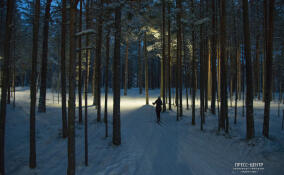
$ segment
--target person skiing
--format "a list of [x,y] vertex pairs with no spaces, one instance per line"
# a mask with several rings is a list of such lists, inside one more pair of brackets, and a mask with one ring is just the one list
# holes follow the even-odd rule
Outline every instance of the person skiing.
[[161,109],[162,102],[161,97],[160,99],[160,95],[157,100],[152,104],[155,105],[156,105],[156,109],[157,123],[161,122],[160,121],[160,115],[161,111],[162,107]]

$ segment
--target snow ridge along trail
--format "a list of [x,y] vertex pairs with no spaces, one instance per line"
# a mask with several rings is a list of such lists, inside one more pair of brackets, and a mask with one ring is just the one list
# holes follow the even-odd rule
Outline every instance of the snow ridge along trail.
[[[264,170],[255,174],[267,174],[278,175],[284,173],[284,133],[281,129],[281,117],[277,117],[277,103],[272,103],[270,130],[271,140],[261,137],[263,114],[263,102],[255,102],[255,127],[256,137],[250,141],[245,141],[245,118],[241,117],[242,107],[239,101],[239,114],[237,126],[233,124],[234,111],[229,107],[230,129],[230,134],[217,133],[217,118],[207,112],[205,130],[200,132],[199,107],[197,102],[196,119],[196,126],[191,126],[191,110],[184,109],[184,117],[177,123],[175,111],[161,113],[161,126],[156,123],[155,109],[153,105],[145,105],[145,95],[137,95],[139,89],[130,89],[127,97],[121,96],[121,125],[122,143],[119,147],[112,145],[112,96],[109,97],[109,138],[104,137],[105,128],[103,122],[97,124],[95,107],[91,106],[88,108],[89,118],[88,124],[89,130],[89,167],[84,166],[84,125],[76,122],[76,174],[81,175],[203,175],[215,175],[244,174],[239,172],[233,172],[234,164],[238,162],[252,163],[250,162],[264,163]],[[14,175],[35,175],[66,174],[67,164],[67,140],[61,139],[61,105],[53,102],[53,94],[48,90],[47,97],[47,113],[43,114],[37,113],[36,119],[37,129],[37,168],[33,170],[28,169],[29,149],[29,88],[17,89],[16,96],[17,101],[15,110],[8,104],[6,135],[6,173]],[[159,94],[159,90],[150,90],[150,104]],[[88,103],[92,103],[91,93],[90,95]]]

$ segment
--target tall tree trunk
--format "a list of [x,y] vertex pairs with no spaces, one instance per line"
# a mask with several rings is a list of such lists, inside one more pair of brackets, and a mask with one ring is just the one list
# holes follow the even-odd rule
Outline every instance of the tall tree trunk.
[[163,112],[166,111],[166,92],[165,94],[166,88],[166,54],[165,56],[166,49],[165,36],[166,38],[165,34],[166,26],[165,28],[166,23],[165,18],[165,13],[166,9],[165,4],[165,0],[162,0],[162,58],[163,76],[162,74],[163,79],[162,83],[163,83],[162,87],[164,88],[162,90],[163,94],[162,92],[163,102]]
[[179,6],[178,8],[180,9],[178,13],[179,17],[178,23],[179,21],[178,27],[179,25],[178,31],[179,45],[178,43],[179,47],[179,60],[180,58],[179,65],[179,96],[179,115],[180,117],[183,116],[183,111],[182,98],[183,100],[182,96],[183,84],[182,85],[183,79],[183,69],[182,52],[182,36],[181,38],[182,32],[182,24],[181,20],[182,16],[182,5],[181,0],[179,0]]
[[105,137],[108,137],[108,114],[107,110],[108,94],[108,84],[109,78],[108,80],[109,74],[108,75],[109,69],[109,53],[110,37],[110,31],[107,31],[106,40],[106,54],[105,71],[105,107],[104,114],[105,130]]
[[246,68],[246,87],[247,85],[246,92],[246,111],[247,129],[247,133],[246,135],[247,139],[250,139],[254,137],[254,122],[253,115],[254,117],[253,110],[253,99],[254,95],[253,88],[252,68],[251,61],[251,55],[250,37],[249,19],[248,10],[248,0],[243,0],[243,16],[244,36],[244,41]]
[[[208,64],[208,57],[209,53],[208,48],[208,38],[206,35],[204,43],[204,70],[205,68],[204,73],[204,101],[204,111],[207,112],[208,106],[208,84],[209,80],[208,71],[209,73]],[[208,33],[207,27],[205,27],[205,32]],[[204,123],[205,121],[205,112],[204,114]]]
[[[82,46],[82,41],[81,36],[78,37],[79,43],[78,42],[79,47],[78,64],[79,64],[78,79],[78,90],[79,106],[79,123],[82,123],[82,54],[81,50]],[[80,0],[80,8],[79,25],[79,31],[82,31],[82,0]]]
[[238,64],[239,60],[238,50],[239,46],[237,38],[237,32],[236,15],[234,15],[234,41],[235,47],[234,51],[235,61],[235,73],[234,77],[235,85],[235,109],[234,120],[234,124],[238,123],[237,122],[237,110],[238,108],[237,109],[238,93],[238,74],[239,76],[238,71],[239,71],[238,66],[239,68]]
[[255,67],[254,71],[255,70],[254,74],[255,84],[256,85],[255,90],[255,94],[253,94],[259,98],[257,99],[260,99],[259,88],[260,90],[259,86],[260,88],[259,74],[260,76],[259,72],[260,68],[259,59],[259,41],[260,36],[261,35],[257,34],[256,39],[256,50],[255,61],[254,65]]
[[138,82],[139,90],[139,94],[142,94],[143,89],[142,84],[142,66],[141,59],[142,61],[141,56],[141,40],[139,37],[138,50]]
[[[95,91],[96,87],[95,89],[96,85],[95,86],[96,82],[95,84],[96,79],[95,81],[96,71],[96,64],[97,64],[95,59],[97,58],[94,58],[93,66],[91,67],[93,67],[93,71],[91,75],[92,75],[92,87],[91,85],[92,89],[93,101],[93,105],[96,106],[97,104],[97,99],[96,101],[97,97],[96,90]],[[91,55],[90,59],[90,63],[92,61],[91,59],[93,58]]]
[[169,110],[171,110],[171,30],[170,32],[171,28],[171,20],[170,13],[171,15],[170,8],[170,4],[168,1],[168,85],[169,101]]
[[245,114],[244,110],[245,112],[245,94],[244,96],[245,92],[245,64],[244,66],[245,62],[243,58],[242,60],[242,97],[243,101],[242,110],[242,117],[246,116],[245,115],[244,112]]
[[217,97],[218,95],[217,99],[218,103],[220,102],[221,90],[221,65],[220,50],[220,38],[218,35],[218,39],[217,54],[217,63],[218,61],[217,66],[217,77],[218,75],[217,80],[217,95],[218,93]]
[[10,101],[11,93],[11,70],[10,72],[11,65],[10,60],[9,58],[8,63],[9,66],[7,75],[8,75],[7,91],[7,104],[10,104],[11,99]]
[[[14,0],[10,0],[6,2],[8,3],[7,4],[6,23],[5,30],[4,51],[3,49],[4,55],[4,61],[2,64],[2,71],[3,71],[2,75],[2,79],[1,86],[2,84],[1,91],[1,103],[0,124],[0,173],[2,175],[6,174],[5,173],[5,162],[4,164],[5,156],[5,135],[6,115],[6,110],[7,90],[8,86],[6,82],[9,82],[8,70],[9,66],[9,62],[11,51],[10,53],[11,42],[10,42],[12,35],[12,24],[13,14],[15,2]],[[35,162],[34,160],[34,166],[32,167],[35,167]]]
[[48,45],[48,38],[49,28],[50,12],[50,8],[52,0],[47,0],[46,2],[45,15],[44,19],[43,38],[43,47],[42,52],[41,69],[40,94],[39,100],[38,111],[39,112],[46,112],[46,85],[47,67]]
[[[273,17],[274,9],[274,5],[275,1],[273,0],[269,0],[269,4],[268,21],[268,25],[266,30],[265,30],[267,38],[264,38],[267,40],[266,61],[265,66],[266,64],[265,71],[266,69],[265,80],[265,103],[264,114],[263,131],[263,135],[268,138],[269,136],[269,124],[270,110],[270,106],[271,92],[270,94],[272,87],[271,79],[272,81],[272,75],[273,51],[273,38],[274,22],[273,24],[274,16]],[[264,0],[266,1],[268,0]]]
[[212,76],[211,61],[211,51],[212,43],[210,39],[208,39],[208,43],[206,44],[208,44],[207,48],[208,52],[207,50],[208,53],[207,58],[206,58],[208,62],[207,68],[208,72],[207,76],[208,78],[207,88],[208,100],[212,100],[212,94],[211,96],[212,90]]
[[62,106],[62,134],[63,138],[67,137],[67,122],[66,105],[66,76],[65,65],[66,67],[65,58],[65,51],[66,33],[66,0],[63,0],[62,3],[62,19],[61,38],[61,88]]
[[238,68],[238,73],[237,71],[238,75],[238,81],[237,79],[238,83],[238,99],[242,100],[241,99],[241,92],[242,88],[241,90],[242,84],[242,69],[241,54],[241,49],[240,44],[238,39],[237,52],[237,56],[238,66],[237,64]]
[[114,82],[113,89],[113,96],[114,100],[113,105],[113,144],[118,145],[122,144],[121,143],[121,137],[120,118],[120,69],[121,71],[120,62],[120,52],[121,32],[121,6],[117,6],[115,9],[115,40],[114,51],[113,70],[113,84]]
[[36,96],[36,82],[37,68],[37,64],[38,44],[38,38],[39,26],[40,6],[40,0],[36,0],[35,5],[34,17],[33,26],[33,40],[32,59],[32,69],[31,78],[30,93],[31,97],[30,112],[30,153],[29,164],[30,168],[35,168],[36,166],[36,151],[35,128],[35,116]]
[[263,52],[264,54],[263,59],[263,75],[262,79],[263,77],[262,92],[262,99],[264,103],[265,101],[265,91],[266,89],[265,90],[266,85],[265,87],[266,81],[266,66],[267,68],[266,64],[267,46],[267,41],[268,35],[267,37],[268,31],[267,33],[268,27],[268,10],[267,12],[268,7],[267,0],[263,0],[263,18],[264,16],[263,22],[264,20],[263,27],[264,35]]
[[[161,82],[158,81],[158,77],[160,77],[156,75],[158,75],[158,71],[157,72],[153,71],[150,71],[149,82],[150,82],[149,85],[150,89],[154,89],[155,86],[158,86],[156,87],[160,86]],[[150,61],[150,69],[148,70],[153,70],[157,69],[158,70],[158,69],[154,63],[154,61],[152,58]],[[160,94],[161,96],[161,92],[160,90]]]
[[221,71],[221,104],[220,123],[220,127],[221,129],[225,129],[226,132],[228,132],[228,114],[227,95],[227,69],[226,48],[226,7],[225,0],[221,0],[221,10],[220,27],[221,37],[220,35],[221,53],[221,67],[220,65]]
[[[177,60],[176,58],[175,67],[174,65],[175,73],[174,71],[175,75],[175,88],[176,86],[175,91],[175,102],[177,109],[177,119],[178,121],[178,117],[179,113],[178,114],[179,108],[178,104],[179,102],[178,98],[179,92],[178,87],[179,83],[178,79],[179,75],[178,66],[178,61],[177,61],[178,59]],[[178,46],[176,51],[177,59],[179,54],[179,51]]]
[[[15,88],[16,85],[15,84],[16,79],[15,81],[16,77],[16,36],[14,37],[13,46],[13,108],[15,108],[15,103],[16,99],[14,98],[16,98],[15,95],[16,97]],[[15,27],[13,32],[16,33],[16,30]]]
[[76,25],[76,12],[77,8],[78,0],[72,0],[70,6],[70,28],[69,26],[70,31],[69,35],[70,43],[69,41],[70,46],[69,47],[70,49],[69,54],[70,52],[69,59],[69,90],[68,109],[68,165],[67,174],[70,175],[74,175],[75,173],[75,80],[74,82],[75,76],[75,72],[76,52],[75,31]]
[[[204,118],[203,122],[205,123],[205,112],[207,112],[208,106],[208,84],[209,80],[208,73],[209,72],[208,65],[208,59],[209,51],[208,47],[209,39],[207,33],[209,32],[208,27],[209,26],[205,25],[205,33],[204,50],[204,78],[204,96],[205,94],[204,101]],[[207,13],[209,10],[209,2],[207,1],[205,1],[205,4],[206,8],[204,14],[207,15],[208,15]]]
[[146,101],[146,105],[150,104],[149,103],[149,90],[148,92],[149,86],[149,82],[148,69],[148,65],[147,50],[147,35],[145,31],[144,38],[144,44],[143,42],[144,48],[144,55],[145,67],[144,65],[145,69],[144,67],[145,71],[145,91]]
[[[160,97],[163,98],[163,92],[164,94],[163,89],[163,79],[164,81],[163,72],[164,71],[163,64],[163,59],[164,58],[160,59],[160,72],[159,81],[160,79],[159,83],[160,93]],[[152,78],[152,75],[154,75],[153,71],[151,71],[150,79],[151,79],[151,85],[152,89],[154,89],[155,83],[156,78]],[[151,70],[154,68],[154,60],[151,60],[152,66],[150,69]],[[162,106],[163,108],[163,103]]]
[[211,59],[212,65],[211,63],[212,77],[212,88],[211,96],[212,94],[211,103],[211,110],[212,114],[215,114],[216,112],[215,106],[216,98],[216,88],[217,82],[216,63],[216,43],[216,13],[215,4],[215,0],[212,0],[212,48],[212,55]]
[[189,60],[190,62],[189,58],[187,63],[187,49],[185,35],[185,28],[183,24],[182,29],[182,46],[183,50],[182,48],[184,55],[183,53],[183,58],[185,65],[184,63],[185,69],[185,82],[186,98],[186,108],[188,111],[189,107],[188,91],[189,81],[189,69],[188,71],[189,64]]
[[182,106],[182,63],[181,48],[182,50],[181,41],[181,21],[181,15],[182,11],[181,0],[177,0],[176,5],[177,5],[177,9],[179,9],[177,13],[177,31],[178,29],[177,38],[177,64],[178,80],[177,78],[178,83],[176,84],[178,84],[177,88],[178,92],[178,98],[179,102],[177,104],[177,120],[179,120],[179,117],[183,115]]
[[[195,125],[195,103],[196,87],[196,69],[195,52],[195,34],[194,23],[192,22],[192,52],[192,80],[191,78],[192,82],[192,89],[193,87],[192,92],[192,125]],[[194,2],[195,1],[191,0],[191,13],[194,14]]]
[[100,122],[101,120],[101,82],[101,55],[102,37],[102,26],[103,20],[102,16],[103,8],[103,0],[100,0],[99,5],[100,6],[98,20],[97,30],[96,49],[96,59],[95,78],[95,90],[97,105],[97,121]]
[[[4,11],[5,6],[5,2],[6,1],[2,0],[0,2],[0,10],[1,8],[0,13],[0,25],[1,29],[2,29],[3,26],[4,28],[4,18],[5,14],[4,16],[5,9]],[[1,45],[0,46],[0,47],[1,53],[4,48],[4,43],[3,45],[4,41],[4,38],[2,37],[0,40]],[[6,30],[2,30],[0,31],[0,36],[5,36],[3,34],[3,32]],[[1,80],[2,82],[2,77]]]
[[124,81],[124,96],[127,96],[128,80],[128,49],[129,45],[128,44],[129,42],[127,37],[126,42],[126,49],[125,53],[126,51],[125,60],[125,67],[124,78],[125,76]]
[[[227,55],[227,59],[229,59],[229,61],[227,61],[227,68],[229,68],[228,79],[229,91],[230,107],[232,107],[232,95],[233,87],[232,89],[233,80],[232,76],[233,74],[232,72],[233,68],[232,57],[231,47],[232,49],[232,44],[231,37],[227,37],[229,38],[228,44]],[[228,34],[229,32],[229,36],[232,35],[229,31]]]
[[[85,59],[86,57],[85,64],[85,76],[84,89],[85,107],[85,117],[84,126],[85,124],[84,131],[84,137],[85,155],[85,165],[88,166],[88,92],[89,74],[89,50],[86,50],[86,52]],[[89,26],[90,21],[89,16],[89,7],[90,1],[88,0],[86,2],[85,11],[86,29],[89,29],[90,25]],[[87,34],[86,38],[85,43],[86,41],[86,47],[88,47],[89,43],[89,38]]]
[[[205,80],[203,79],[205,78],[204,75],[204,45],[203,30],[203,26],[201,23],[200,28],[200,55],[199,53],[200,59],[200,73],[199,71],[200,79],[200,115],[201,119],[200,126],[201,130],[203,130],[204,116],[204,83]],[[200,17],[202,20],[202,11],[203,1],[200,1]]]
[[[88,166],[88,88],[89,72],[89,63],[88,65],[89,52],[90,51],[86,50],[86,61],[85,66],[86,70],[85,71],[85,82],[84,89],[85,105],[85,119],[84,126],[85,124],[84,132],[85,138],[84,137],[85,144],[84,142],[85,146],[85,165]],[[87,36],[86,42],[88,45],[88,38]]]

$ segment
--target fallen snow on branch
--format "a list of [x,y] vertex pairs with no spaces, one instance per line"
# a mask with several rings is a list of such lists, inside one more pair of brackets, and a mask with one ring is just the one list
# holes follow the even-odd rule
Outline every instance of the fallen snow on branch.
[[89,29],[79,32],[76,33],[75,36],[80,36],[85,35],[92,34],[96,33],[95,30],[91,29]]

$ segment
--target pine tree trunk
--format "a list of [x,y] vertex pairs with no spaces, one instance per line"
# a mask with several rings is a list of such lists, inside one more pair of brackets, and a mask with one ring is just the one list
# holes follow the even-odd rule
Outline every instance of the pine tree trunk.
[[228,65],[230,68],[229,67],[230,71],[229,77],[230,89],[230,107],[233,107],[233,82],[234,78],[232,77],[234,77],[233,70],[234,66],[233,63],[233,59],[232,46],[232,42],[230,38],[230,45],[228,51],[229,58],[230,60],[230,64],[228,63],[230,65]]
[[30,168],[35,168],[36,166],[36,148],[35,131],[36,127],[34,126],[36,125],[35,120],[35,116],[36,96],[36,84],[37,64],[38,44],[39,23],[40,9],[40,0],[37,0],[35,4],[34,20],[33,29],[33,42],[32,61],[32,73],[31,78],[30,93],[31,97],[30,112],[30,155],[29,164]]
[[[149,81],[149,85],[150,89],[154,89],[155,85],[157,88],[161,83],[162,82],[157,81],[159,76],[156,75],[158,75],[158,71],[157,72],[153,71],[149,71],[151,72],[147,74],[150,74],[149,79],[150,79]],[[150,61],[150,69],[148,70],[156,70],[154,69],[158,70],[159,69],[154,65],[154,61],[152,58]],[[161,92],[160,90],[160,94],[161,96]]]
[[[79,123],[82,123],[82,51],[81,53],[82,43],[81,36],[78,37],[79,42],[78,44],[79,49],[78,62],[79,66],[78,77],[78,90],[79,106]],[[80,9],[79,26],[79,31],[82,31],[82,0],[80,0]]]
[[166,9],[165,4],[165,0],[162,0],[162,58],[163,76],[162,74],[163,79],[162,84],[163,82],[162,88],[163,88],[162,90],[163,94],[162,92],[163,102],[163,112],[166,111],[166,92],[165,94],[166,88],[166,54],[165,56],[166,49],[165,36],[166,38],[165,34],[166,26],[165,28],[166,23],[165,18],[165,13]]
[[[180,118],[183,114],[182,107],[182,59],[181,52],[182,46],[181,35],[182,31],[181,30],[181,15],[182,11],[181,0],[177,0],[176,5],[179,10],[177,13],[177,31],[178,29],[177,38],[177,75],[178,73],[177,84],[178,95],[177,102],[177,120],[179,120],[179,116]],[[179,103],[178,101],[179,99]]]
[[63,0],[62,3],[62,19],[61,38],[61,87],[62,105],[62,134],[63,138],[66,138],[67,136],[67,123],[66,104],[66,76],[65,65],[66,67],[65,58],[65,51],[66,33],[66,0]]
[[[207,112],[208,106],[208,82],[209,78],[208,73],[209,72],[208,65],[208,54],[209,56],[208,47],[208,38],[206,35],[204,43],[204,53],[205,51],[204,60],[204,70],[205,68],[204,73],[204,97],[205,95],[204,100],[204,111]],[[207,27],[205,27],[205,32],[208,33]],[[205,112],[204,114],[204,123],[205,121]]]
[[[96,84],[95,86],[96,82],[95,84],[96,70],[96,64],[97,64],[95,59],[97,58],[94,58],[93,66],[91,67],[93,67],[93,71],[91,75],[92,75],[92,89],[93,101],[93,105],[96,106],[97,104],[97,99],[96,101],[97,97],[96,90],[95,91]],[[91,59],[93,58],[91,55],[90,59],[90,63],[92,61]]]
[[47,65],[48,47],[48,36],[49,28],[50,12],[50,8],[52,0],[47,0],[46,4],[44,21],[43,36],[43,46],[42,53],[41,68],[41,72],[40,91],[40,95],[39,99],[38,112],[46,112],[46,83],[47,69]]
[[[79,123],[82,123],[82,50],[81,52],[82,44],[82,38],[80,35],[78,38],[79,51],[78,58],[78,62],[79,66],[78,64],[79,69],[78,74],[78,91],[79,107]],[[82,8],[83,8],[82,4],[82,0],[80,0],[80,8],[79,25],[79,31],[82,31]]]
[[260,76],[259,72],[260,68],[259,59],[259,40],[260,36],[261,35],[257,34],[256,41],[256,49],[255,64],[254,63],[255,69],[254,69],[255,71],[254,76],[256,88],[255,86],[255,97],[256,95],[258,99],[260,99],[259,88],[260,90],[260,85],[259,74]]
[[[281,83],[279,83],[279,95],[278,108],[278,117],[280,117],[280,107],[282,94],[281,91]],[[281,80],[278,81],[281,82]],[[279,77],[279,79],[280,79],[280,78]]]
[[[274,9],[274,5],[275,1],[273,0],[269,0],[269,6],[268,21],[268,25],[266,30],[265,30],[267,38],[265,38],[267,41],[266,59],[265,62],[266,60],[265,66],[266,64],[265,71],[266,69],[265,78],[265,99],[264,97],[265,103],[264,114],[263,131],[263,135],[268,138],[269,136],[269,126],[270,108],[270,104],[271,94],[270,94],[272,86],[271,79],[272,81],[272,75],[273,51],[273,33],[274,25],[273,21],[274,16],[273,15]],[[263,0],[266,1],[268,0]]]
[[239,76],[238,71],[239,71],[238,66],[239,59],[238,56],[238,46],[237,35],[236,16],[234,16],[234,41],[235,47],[234,51],[235,61],[235,73],[234,77],[235,85],[235,109],[234,120],[234,124],[238,123],[237,122],[237,111],[238,107],[237,109],[238,93],[238,74]]
[[217,95],[218,93],[217,98],[218,103],[220,102],[220,98],[221,90],[220,91],[221,87],[220,89],[221,85],[221,77],[220,79],[221,74],[220,71],[221,63],[220,59],[221,61],[220,56],[220,44],[219,39],[218,39],[217,58],[217,63],[218,61],[217,66]]
[[143,89],[142,84],[142,70],[141,55],[141,40],[139,37],[138,50],[138,82],[139,90],[139,94],[142,94]]
[[99,12],[97,29],[96,48],[96,57],[95,80],[95,91],[97,106],[97,121],[100,122],[101,120],[101,82],[101,55],[102,37],[102,28],[103,20],[102,16],[103,8],[103,0],[100,0],[99,4],[100,8]]
[[75,175],[75,80],[75,73],[76,53],[75,30],[76,26],[76,11],[78,0],[72,0],[70,6],[70,28],[69,26],[70,31],[69,36],[70,41],[69,44],[70,44],[69,49],[70,47],[69,54],[70,52],[69,59],[69,89],[68,110],[68,165],[67,174],[70,175]]
[[250,40],[250,33],[249,24],[248,5],[248,0],[243,0],[243,16],[244,36],[244,41],[246,68],[246,87],[247,85],[246,92],[246,111],[247,129],[247,133],[246,135],[247,139],[250,139],[254,137],[254,122],[253,115],[254,117],[253,110],[253,99],[254,95],[253,88],[252,68],[251,61],[251,54],[250,49],[251,51]]
[[207,59],[208,63],[207,67],[208,71],[208,76],[207,74],[208,79],[207,88],[208,100],[212,100],[212,94],[211,96],[212,90],[212,71],[211,67],[212,67],[211,63],[211,59],[212,55],[211,57],[212,44],[209,38],[208,41],[208,54]]
[[[205,82],[204,77],[205,79],[204,74],[204,47],[203,30],[203,26],[201,23],[200,28],[200,56],[200,73],[199,71],[200,79],[200,114],[201,120],[200,125],[200,129],[203,130],[204,116],[204,80]],[[203,3],[204,2],[200,1],[200,17],[202,20],[202,9]]]
[[[4,49],[3,47],[4,56],[4,60],[2,64],[2,74],[1,79],[2,77],[1,88],[1,103],[0,124],[0,173],[1,175],[5,175],[5,135],[6,115],[7,90],[8,86],[6,82],[9,82],[8,70],[9,66],[9,60],[11,56],[10,48],[11,46],[12,28],[12,24],[13,14],[15,2],[14,0],[10,0],[6,2],[8,3],[7,4],[6,23],[5,32]],[[34,163],[32,167],[33,169],[35,166],[35,158],[33,162]],[[35,157],[35,153],[33,157],[34,159]],[[35,129],[35,127],[32,128]]]
[[[16,79],[15,81],[16,77],[16,37],[14,37],[13,48],[13,108],[15,108],[16,95],[15,90],[15,85],[16,87],[15,83]],[[16,32],[15,30],[14,32]]]
[[264,21],[263,28],[264,34],[263,38],[264,36],[263,42],[264,40],[263,47],[263,75],[262,80],[263,78],[262,91],[262,99],[264,103],[265,101],[265,92],[266,88],[265,90],[266,78],[266,67],[268,66],[266,66],[267,44],[267,37],[268,39],[267,35],[268,31],[267,33],[268,27],[268,16],[267,12],[268,13],[267,9],[268,3],[267,5],[267,0],[263,0],[263,15],[264,19],[262,20]]
[[[205,112],[207,112],[208,106],[208,79],[209,81],[208,73],[209,71],[208,66],[208,62],[209,48],[208,50],[209,39],[207,33],[209,32],[208,27],[208,25],[205,25],[205,33],[204,50],[204,71],[205,69],[204,74],[204,96],[205,94],[204,101],[204,118],[203,122],[205,123]],[[207,15],[207,13],[209,10],[209,2],[207,1],[205,1],[205,4],[206,8],[204,14]]]
[[170,12],[171,14],[170,9],[170,4],[168,1],[168,85],[169,101],[169,110],[171,110],[171,30],[170,32],[171,28],[171,25]]
[[221,9],[220,28],[220,32],[221,34],[220,39],[221,55],[220,59],[221,65],[220,67],[221,71],[221,104],[220,123],[220,127],[221,129],[225,129],[226,132],[228,132],[228,114],[227,95],[227,73],[226,66],[227,68],[226,51],[226,7],[225,0],[221,0]]
[[245,94],[244,96],[245,92],[245,81],[244,83],[245,79],[245,64],[244,66],[245,63],[243,58],[242,61],[242,99],[243,103],[242,108],[242,117],[246,116],[245,115],[244,113],[245,109]]
[[211,50],[212,54],[211,61],[212,62],[211,66],[212,72],[212,88],[211,96],[212,94],[211,103],[211,110],[212,114],[215,114],[216,112],[215,106],[216,98],[216,88],[217,82],[216,63],[216,43],[216,13],[215,4],[215,0],[212,0],[212,47],[211,45],[212,51]]
[[148,88],[149,84],[148,81],[149,83],[148,69],[148,65],[147,50],[147,35],[145,31],[144,38],[144,44],[143,42],[144,48],[144,53],[145,69],[145,89],[146,101],[146,105],[150,104],[149,103],[149,93]]
[[179,82],[179,77],[178,64],[178,60],[177,62],[179,55],[179,50],[177,46],[177,57],[175,65],[175,87],[176,85],[175,94],[175,101],[177,113],[176,118],[177,122],[179,119],[179,86],[178,88]]
[[283,131],[284,127],[284,111],[283,109],[282,122],[282,128],[281,128]]
[[[163,79],[164,81],[163,72],[164,71],[163,64],[163,58],[161,58],[160,61],[160,75],[159,80],[160,80],[159,84],[160,88],[159,86],[160,90],[160,97],[163,98],[163,92],[164,94],[163,89],[164,89],[163,86]],[[154,83],[156,82],[153,82],[157,79],[153,78],[152,79],[153,72],[152,70],[151,73],[152,74],[150,77],[151,79],[151,86],[153,90],[154,87]],[[151,70],[155,69],[154,68],[154,62],[155,61],[151,60],[152,65],[150,69]]]
[[[89,73],[88,69],[89,71],[89,66],[88,62],[89,52],[90,51],[86,50],[86,63],[85,68],[86,66],[85,75],[85,81],[84,90],[85,96],[84,94],[85,100],[85,120],[84,125],[85,123],[84,133],[84,137],[85,135],[84,139],[85,143],[84,141],[85,147],[85,165],[88,166],[88,85]],[[88,39],[86,39],[86,43],[88,43]]]
[[182,29],[182,42],[183,54],[184,52],[183,56],[183,59],[185,63],[184,66],[185,64],[185,82],[186,98],[186,108],[188,111],[189,107],[188,91],[189,81],[189,69],[188,71],[189,64],[189,60],[190,62],[189,58],[187,63],[186,59],[187,61],[186,57],[187,57],[186,43],[185,34],[185,28],[183,24]]
[[[186,79],[187,79],[185,83],[187,84],[185,85],[186,91],[186,109],[189,110],[189,103],[188,90],[188,83],[189,85],[188,81],[189,77],[187,72],[186,75],[187,73]],[[187,69],[186,71],[188,71]]]
[[11,64],[9,59],[8,61],[8,64],[9,66],[7,74],[9,78],[8,77],[7,90],[7,104],[10,104],[11,88],[11,74],[10,70],[11,66],[10,68]]
[[[196,87],[196,69],[195,52],[195,32],[194,25],[192,22],[192,89],[193,87],[192,92],[192,125],[195,125],[195,103]],[[191,9],[193,15],[194,13],[194,2],[195,1],[191,0]]]
[[[179,103],[178,98],[178,93],[179,95],[178,87],[179,83],[178,82],[178,65],[177,60],[179,59],[176,59],[176,61],[174,67],[175,81],[175,104],[177,108],[177,120],[178,118],[178,112],[179,108],[178,107],[178,101]],[[178,58],[179,53],[178,50],[178,46],[177,49],[177,54],[176,52],[177,57],[175,58]]]
[[126,51],[125,60],[125,67],[124,78],[125,76],[124,81],[124,96],[127,96],[128,82],[128,46],[129,48],[128,42],[129,44],[128,37],[126,40],[126,49],[125,53]]
[[106,37],[106,54],[105,71],[105,107],[104,114],[105,130],[105,137],[108,137],[108,113],[107,109],[108,101],[108,84],[109,78],[108,80],[109,74],[108,75],[109,69],[109,53],[110,37],[110,31],[108,31]]
[[114,51],[113,70],[113,84],[114,82],[113,89],[113,101],[114,99],[113,106],[113,144],[118,145],[122,144],[121,143],[121,137],[120,118],[120,69],[121,71],[120,62],[120,52],[121,32],[121,7],[119,6],[115,8],[115,42]]
[[[84,88],[85,106],[85,110],[84,133],[84,138],[85,156],[85,165],[88,166],[88,91],[89,73],[89,50],[86,50],[86,54],[85,59],[86,57],[85,64],[85,77]],[[90,25],[89,14],[89,7],[90,1],[88,0],[86,2],[85,11],[86,29],[89,29]],[[86,36],[86,41],[85,39],[86,45],[87,48],[89,44],[89,38],[90,37]]]
[[182,10],[181,2],[178,3],[180,3],[179,7],[180,5],[180,13],[179,11],[180,20],[179,20],[180,22],[178,32],[179,30],[178,36],[179,34],[179,60],[180,58],[179,65],[179,79],[178,77],[179,81],[179,102],[180,100],[179,105],[179,115],[180,117],[183,116],[183,111],[182,98],[183,100],[182,96],[183,84],[182,85],[183,79],[183,69],[182,52],[182,36],[181,38],[182,30],[182,26],[181,22]]

